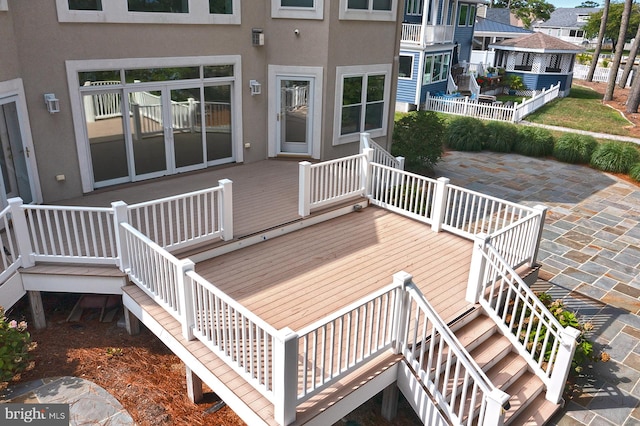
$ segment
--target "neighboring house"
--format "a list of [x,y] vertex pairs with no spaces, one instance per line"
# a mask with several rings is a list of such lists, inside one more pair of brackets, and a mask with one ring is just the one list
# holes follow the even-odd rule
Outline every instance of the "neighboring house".
[[542,90],[560,82],[560,91],[563,96],[567,96],[571,87],[575,55],[584,49],[573,44],[539,32],[512,39],[505,40],[488,46],[496,50],[495,66],[505,68],[507,75],[518,75],[522,78],[527,90]]
[[27,202],[50,202],[82,195],[100,188],[231,163],[250,163],[270,157],[286,156],[313,159],[330,159],[357,152],[360,131],[368,131],[381,145],[389,145],[397,72],[393,64],[398,51],[398,0],[382,1],[275,0],[260,2],[233,0],[195,0],[167,2],[79,0],[32,1],[0,0],[0,133],[3,148],[0,160],[3,176],[0,191],[3,205],[9,197],[20,196]]
[[452,86],[451,69],[460,62],[469,61],[476,15],[476,6],[482,1],[452,0],[439,1],[421,0],[411,0],[405,2],[404,16],[400,46],[399,69],[396,110],[406,111],[414,108],[425,100],[427,92],[443,92]]
[[549,20],[541,22],[537,22],[532,25],[534,31],[539,32],[556,37],[564,41],[581,46],[585,45],[589,43],[589,39],[585,37],[583,28],[592,13],[598,12],[601,8],[557,8],[552,13]]
[[493,49],[489,49],[489,45],[505,40],[532,33],[532,31],[519,27],[492,20],[487,18],[477,17],[473,41],[473,49],[470,61],[472,63],[481,63],[489,66],[493,66],[495,55]]

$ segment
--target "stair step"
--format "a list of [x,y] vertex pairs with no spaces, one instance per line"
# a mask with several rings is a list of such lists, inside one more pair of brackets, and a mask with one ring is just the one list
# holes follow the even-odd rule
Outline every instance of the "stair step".
[[474,349],[470,351],[470,354],[482,370],[486,371],[499,362],[512,348],[511,344],[508,339],[499,333],[495,333],[490,336]]
[[454,331],[457,338],[460,342],[469,352],[479,345],[493,334],[498,329],[494,321],[485,315],[481,315],[476,318],[459,329]]
[[514,416],[517,416],[526,409],[531,402],[539,395],[540,395],[544,388],[543,382],[534,374],[528,371],[521,376],[521,377],[508,387],[502,390],[511,396],[509,400],[510,408],[505,415],[505,423]]
[[546,424],[562,406],[559,404],[555,404],[545,399],[545,395],[541,393],[523,410],[518,415],[510,417],[508,421],[505,421],[505,425],[510,424],[520,426],[540,426]]
[[527,370],[528,365],[524,358],[514,351],[512,351],[507,354],[486,372],[487,376],[495,386],[501,389],[507,388],[523,375]]

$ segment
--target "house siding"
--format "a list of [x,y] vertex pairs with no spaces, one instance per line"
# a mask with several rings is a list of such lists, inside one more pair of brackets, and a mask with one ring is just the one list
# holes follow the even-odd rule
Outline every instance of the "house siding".
[[[329,159],[357,152],[358,143],[333,146],[333,121],[336,99],[336,66],[393,64],[393,58],[399,50],[397,21],[383,22],[339,20],[339,1],[324,1],[323,20],[301,19],[272,19],[270,2],[241,2],[241,24],[223,25],[88,23],[58,23],[55,1],[49,0],[31,0],[27,2],[11,2],[9,12],[0,12],[0,36],[3,41],[0,50],[0,81],[19,77],[23,80],[32,128],[34,148],[38,161],[40,183],[45,203],[83,195],[82,166],[77,147],[75,127],[81,117],[74,117],[71,107],[71,96],[67,81],[67,61],[102,60],[106,61],[124,58],[175,58],[232,55],[241,56],[241,64],[236,71],[235,89],[243,93],[237,120],[241,120],[242,138],[235,143],[247,164],[268,158],[268,109],[271,97],[268,91],[268,65],[321,68],[323,72],[323,93],[316,93],[322,100],[320,141],[320,159]],[[60,112],[53,115],[48,113],[42,101],[42,93],[54,93],[60,99]],[[396,84],[392,79],[388,116],[384,117],[388,130],[382,138],[390,139]],[[252,46],[251,28],[262,28],[265,36],[265,46]],[[249,80],[256,80],[262,84],[262,94],[252,97],[248,89]],[[55,175],[66,175],[65,182],[56,182]],[[242,149],[245,142],[252,144],[250,149]],[[398,73],[396,68],[390,78]]]
[[[471,56],[472,44],[475,21],[473,25],[469,26],[459,26],[456,17],[455,28],[455,33],[454,38],[455,42],[459,44],[459,61],[469,61]],[[465,3],[460,3],[458,7],[457,17],[459,14],[460,6]]]
[[508,72],[509,75],[517,75],[521,76],[525,85],[528,90],[537,90],[548,89],[560,82],[560,91],[564,91],[571,87],[572,75],[553,74],[545,75],[526,73],[518,73]]
[[409,55],[413,56],[413,62],[412,75],[411,79],[398,79],[397,102],[405,102],[411,104],[415,104],[416,94],[416,89],[418,86],[418,82],[421,77],[421,73],[419,69],[420,59],[420,52],[414,52],[403,50],[399,53],[402,55]]

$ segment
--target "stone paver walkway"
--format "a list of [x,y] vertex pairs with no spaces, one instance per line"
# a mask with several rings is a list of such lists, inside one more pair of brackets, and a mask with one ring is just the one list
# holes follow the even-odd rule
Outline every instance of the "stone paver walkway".
[[611,361],[595,363],[579,381],[583,392],[568,404],[553,424],[560,425],[640,425],[640,274],[640,187],[611,175],[586,167],[510,154],[450,152],[435,170],[435,177],[446,176],[454,184],[527,205],[543,204],[549,207],[538,259],[542,266],[538,289],[547,291],[557,298],[562,298],[566,306],[577,311],[583,320],[592,322],[595,327],[589,338],[611,356]]

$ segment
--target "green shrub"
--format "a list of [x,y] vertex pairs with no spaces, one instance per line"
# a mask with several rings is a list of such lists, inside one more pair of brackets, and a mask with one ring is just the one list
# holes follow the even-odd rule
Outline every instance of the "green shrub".
[[487,135],[483,145],[485,149],[496,152],[511,152],[514,144],[518,138],[519,134],[516,126],[512,124],[504,122],[492,121],[486,124],[485,127]]
[[28,324],[24,321],[18,322],[12,319],[11,321],[6,318],[4,309],[0,306],[0,382],[9,381],[18,373],[24,370],[27,365],[29,358],[29,352],[32,347],[30,335],[26,330]]
[[429,111],[416,111],[407,114],[395,122],[393,134],[393,143],[391,149],[392,155],[405,157],[405,165],[408,170],[417,172],[421,172],[425,170],[432,170],[436,163],[441,159],[444,150],[443,146],[446,129],[444,122],[435,112]]
[[451,149],[461,151],[482,151],[483,143],[486,138],[486,131],[483,122],[478,119],[470,117],[462,117],[454,119],[450,122],[447,130],[446,145]]
[[637,163],[631,167],[629,172],[629,176],[634,180],[640,182],[640,163]]
[[578,164],[586,164],[590,162],[591,156],[598,144],[595,138],[587,135],[582,135],[569,133],[565,133],[556,140],[553,152],[554,157],[563,162]]
[[628,173],[631,167],[640,161],[640,151],[633,145],[628,143],[614,142],[606,142],[598,145],[592,155],[590,163],[592,167],[603,171],[615,173]]
[[542,157],[550,155],[553,153],[554,145],[554,139],[551,133],[547,130],[543,128],[527,126],[523,126],[519,128],[519,135],[513,147],[513,151],[525,155],[535,157]]

